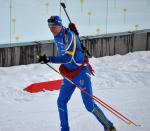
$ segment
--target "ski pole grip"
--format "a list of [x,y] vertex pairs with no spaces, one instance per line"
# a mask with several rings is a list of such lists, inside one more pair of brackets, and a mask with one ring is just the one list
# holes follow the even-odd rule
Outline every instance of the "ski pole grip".
[[65,9],[66,7],[64,3],[62,2],[60,3],[63,8]]

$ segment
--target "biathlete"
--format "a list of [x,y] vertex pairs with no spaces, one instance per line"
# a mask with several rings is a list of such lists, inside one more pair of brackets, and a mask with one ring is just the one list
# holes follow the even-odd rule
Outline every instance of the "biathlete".
[[[49,56],[47,57],[46,55],[40,56],[39,62],[49,63],[47,62],[53,63],[57,63],[61,64],[59,70],[62,75],[70,79],[71,80],[85,91],[91,95],[93,95],[91,81],[91,74],[93,74],[92,69],[81,47],[81,44],[79,39],[77,35],[73,32],[62,25],[62,21],[60,17],[58,16],[51,16],[48,20],[48,26],[54,37],[54,41],[57,49],[58,55],[56,56]],[[57,102],[59,114],[60,119],[61,131],[69,131],[70,129],[68,119],[68,115],[67,104],[76,88],[75,85],[71,84],[68,80],[64,78],[63,81]],[[99,122],[103,125],[105,131],[116,131],[116,129],[111,121],[105,116],[103,112],[95,103],[92,98],[91,98],[85,94],[86,93],[81,92],[82,99],[86,109],[96,117]],[[75,28],[75,26],[71,23],[73,27]]]

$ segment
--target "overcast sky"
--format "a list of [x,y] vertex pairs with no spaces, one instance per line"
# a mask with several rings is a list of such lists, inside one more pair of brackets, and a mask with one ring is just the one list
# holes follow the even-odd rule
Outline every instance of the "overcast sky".
[[[83,0],[83,3],[81,7],[81,0],[64,0],[67,8],[66,9],[69,15],[71,20],[76,23],[81,36],[94,35],[98,34],[96,30],[98,27],[100,30],[99,34],[118,32],[127,31],[131,31],[135,30],[135,26],[136,24],[138,29],[150,29],[150,0],[108,0],[108,19],[107,32],[106,29],[106,16],[107,0]],[[12,43],[16,42],[16,35],[19,39],[18,42],[21,42],[53,39],[53,37],[49,31],[47,24],[47,19],[52,15],[61,15],[65,27],[68,25],[68,20],[62,8],[60,14],[60,8],[59,4],[60,0],[12,0],[12,4],[11,19],[11,39]],[[0,44],[10,43],[10,0],[0,0]],[[13,17],[17,20],[14,22],[12,22]],[[48,2],[48,7],[44,4]],[[89,11],[92,15],[87,15]],[[125,7],[126,11],[122,11]]]

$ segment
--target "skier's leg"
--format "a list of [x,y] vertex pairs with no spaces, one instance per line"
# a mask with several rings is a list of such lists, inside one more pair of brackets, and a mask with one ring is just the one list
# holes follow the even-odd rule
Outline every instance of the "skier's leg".
[[61,131],[69,131],[68,115],[67,106],[67,102],[70,100],[71,96],[75,89],[75,87],[65,79],[64,78],[62,86],[60,90],[59,96],[57,102],[60,119],[61,125]]
[[[94,114],[94,115],[98,120],[104,127],[106,129],[107,129],[113,126],[113,123],[109,120],[107,118],[104,114],[102,110],[94,103],[93,99],[86,95],[85,93],[81,92],[82,97],[84,105],[85,105],[86,109],[90,112]],[[80,78],[79,76],[80,80],[80,86],[88,93],[92,95],[93,95],[92,90],[91,80],[90,75],[88,71],[86,71],[86,73],[81,74]]]

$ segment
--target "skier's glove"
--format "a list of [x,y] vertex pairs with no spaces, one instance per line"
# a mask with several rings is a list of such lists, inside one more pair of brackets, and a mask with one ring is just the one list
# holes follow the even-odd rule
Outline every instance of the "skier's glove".
[[49,62],[49,58],[44,54],[43,56],[39,56],[39,62],[41,63],[45,63],[45,64]]
[[68,28],[75,33],[75,34],[79,36],[79,33],[77,29],[75,24],[73,23],[69,23]]

